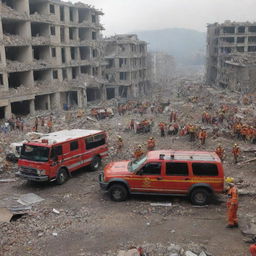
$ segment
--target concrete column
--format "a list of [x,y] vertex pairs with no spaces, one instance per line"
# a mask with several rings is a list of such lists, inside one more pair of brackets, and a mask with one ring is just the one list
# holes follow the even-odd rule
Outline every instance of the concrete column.
[[82,93],[83,99],[84,107],[87,107],[87,96],[86,89],[82,89]]
[[105,85],[103,85],[101,92],[101,96],[102,100],[106,100],[107,98],[107,90]]
[[7,119],[11,118],[12,114],[11,109],[11,103],[9,103],[5,108],[5,119]]
[[51,110],[51,103],[50,94],[46,96],[47,98],[47,105],[48,109],[46,110]]
[[61,109],[61,103],[60,96],[60,92],[56,92],[54,95],[54,104],[53,102],[52,106],[57,109]]
[[84,98],[83,100],[84,96],[83,98],[83,90],[78,90],[77,93],[78,107],[79,108],[83,108],[84,104],[83,103]]
[[119,97],[119,87],[116,87],[115,90],[115,98],[118,97]]
[[29,105],[30,109],[30,115],[35,115],[35,104],[34,100],[30,100],[30,107]]

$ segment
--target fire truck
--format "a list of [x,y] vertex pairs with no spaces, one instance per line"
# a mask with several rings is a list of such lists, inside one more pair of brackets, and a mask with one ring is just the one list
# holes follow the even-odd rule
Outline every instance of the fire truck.
[[106,132],[99,130],[90,130],[74,129],[72,130],[63,130],[43,135],[40,139],[30,141],[23,144],[18,164],[19,169],[15,175],[27,180],[40,182],[47,181],[52,181],[56,180],[57,184],[64,184],[74,171],[85,166],[89,166],[93,170],[97,170],[101,163],[101,159],[108,155],[108,148],[106,142]]

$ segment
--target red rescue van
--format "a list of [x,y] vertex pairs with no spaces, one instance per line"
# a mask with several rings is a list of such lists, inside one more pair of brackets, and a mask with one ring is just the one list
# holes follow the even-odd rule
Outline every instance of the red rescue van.
[[43,135],[40,139],[24,143],[22,148],[20,157],[18,163],[19,169],[16,175],[27,180],[38,181],[51,181],[56,180],[58,184],[64,184],[73,171],[85,166],[89,165],[92,170],[96,170],[101,164],[101,159],[108,155],[108,148],[106,142],[106,132],[99,130],[90,130],[74,129],[72,130],[64,130]]
[[104,173],[100,174],[99,179],[100,185],[102,189],[109,192],[112,200],[117,201],[121,201],[126,200],[129,194],[147,194],[188,196],[193,204],[204,205],[208,203],[213,195],[224,191],[224,172],[222,164],[217,154],[213,152],[195,151],[158,150],[149,152],[138,160],[128,161],[122,161],[109,163],[104,169]]

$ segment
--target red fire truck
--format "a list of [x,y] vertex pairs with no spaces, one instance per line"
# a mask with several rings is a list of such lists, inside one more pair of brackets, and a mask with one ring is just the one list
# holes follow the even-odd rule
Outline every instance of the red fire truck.
[[71,130],[64,130],[43,135],[40,139],[24,143],[21,152],[20,158],[18,162],[19,169],[16,175],[27,180],[38,181],[52,181],[56,180],[57,184],[62,184],[67,181],[68,177],[70,177],[72,172],[82,167],[89,165],[92,170],[96,170],[101,164],[101,159],[108,155],[108,148],[106,142],[106,132],[99,130],[90,130],[75,129]]

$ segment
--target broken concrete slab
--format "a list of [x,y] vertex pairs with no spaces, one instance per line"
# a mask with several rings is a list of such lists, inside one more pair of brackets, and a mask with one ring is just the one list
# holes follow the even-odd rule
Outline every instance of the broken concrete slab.
[[119,251],[117,256],[140,256],[140,255],[137,249],[131,249],[127,251]]
[[185,254],[185,256],[196,256],[198,255],[190,251],[186,251]]
[[0,208],[0,223],[3,222],[10,222],[10,221],[13,216],[13,214],[9,209],[5,208]]
[[38,203],[44,200],[44,199],[37,195],[33,193],[29,193],[27,194],[21,195],[17,202],[18,202],[23,205],[29,205],[33,204]]

